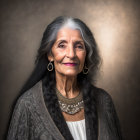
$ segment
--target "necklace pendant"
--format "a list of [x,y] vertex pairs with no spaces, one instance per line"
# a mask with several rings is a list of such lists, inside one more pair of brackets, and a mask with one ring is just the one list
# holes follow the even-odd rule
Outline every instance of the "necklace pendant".
[[81,111],[82,108],[84,108],[84,104],[83,99],[81,102],[77,102],[79,103],[75,105],[71,105],[63,103],[59,100],[59,105],[61,110],[66,113],[71,115],[75,114],[80,111]]

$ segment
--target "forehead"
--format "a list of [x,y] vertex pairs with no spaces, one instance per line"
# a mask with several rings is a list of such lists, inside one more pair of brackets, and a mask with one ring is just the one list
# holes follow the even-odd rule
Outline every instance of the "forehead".
[[75,40],[80,39],[78,40],[83,40],[80,32],[78,29],[73,29],[65,27],[66,28],[63,28],[58,31],[56,40],[67,39],[72,39],[74,40],[77,39]]

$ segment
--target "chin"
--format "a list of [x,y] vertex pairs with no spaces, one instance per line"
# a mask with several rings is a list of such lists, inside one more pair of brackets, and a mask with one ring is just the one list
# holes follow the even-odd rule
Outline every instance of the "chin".
[[79,70],[65,70],[61,71],[57,71],[58,74],[69,77],[77,77],[78,73],[79,75]]
[[64,75],[70,77],[75,77],[79,74],[76,72],[65,72]]

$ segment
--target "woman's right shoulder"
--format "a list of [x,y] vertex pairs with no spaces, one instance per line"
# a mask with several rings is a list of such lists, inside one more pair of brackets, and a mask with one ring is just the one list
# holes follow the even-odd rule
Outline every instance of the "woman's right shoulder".
[[35,102],[36,98],[38,95],[37,96],[37,91],[40,87],[40,82],[36,84],[31,88],[26,91],[21,95],[19,96],[16,102],[16,106],[24,106],[22,105],[27,106],[33,104]]
[[29,104],[31,104],[33,99],[32,95],[33,97],[33,95],[30,89],[28,90],[18,97],[16,103],[15,101],[15,105],[14,110],[19,109],[17,110],[22,110],[23,108],[27,108]]

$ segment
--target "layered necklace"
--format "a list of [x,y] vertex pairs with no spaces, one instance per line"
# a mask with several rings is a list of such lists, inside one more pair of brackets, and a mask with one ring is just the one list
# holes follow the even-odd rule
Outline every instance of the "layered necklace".
[[57,88],[56,91],[56,92],[58,99],[59,104],[61,111],[66,112],[68,114],[72,115],[78,112],[83,108],[84,108],[84,105],[82,93],[80,92],[78,96],[74,98],[69,99],[69,98],[64,97],[58,90]]

